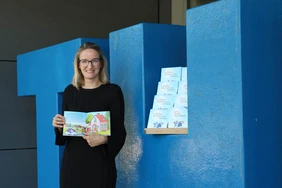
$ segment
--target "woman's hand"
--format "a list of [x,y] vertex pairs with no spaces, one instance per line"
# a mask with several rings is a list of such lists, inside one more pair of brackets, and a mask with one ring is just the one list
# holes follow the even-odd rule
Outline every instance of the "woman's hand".
[[102,136],[100,135],[95,132],[88,132],[84,134],[86,135],[82,137],[88,142],[88,143],[90,147],[93,147],[104,144],[108,142],[108,137],[106,136]]
[[61,127],[62,129],[65,123],[65,119],[64,116],[63,116],[59,114],[58,114],[54,116],[53,119],[52,124],[54,127],[59,129],[60,131],[61,129]]

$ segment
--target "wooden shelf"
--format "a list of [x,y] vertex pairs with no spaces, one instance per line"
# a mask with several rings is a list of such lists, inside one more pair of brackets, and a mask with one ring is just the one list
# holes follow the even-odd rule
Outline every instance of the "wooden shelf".
[[188,128],[145,128],[145,131],[144,129],[145,134],[188,134]]

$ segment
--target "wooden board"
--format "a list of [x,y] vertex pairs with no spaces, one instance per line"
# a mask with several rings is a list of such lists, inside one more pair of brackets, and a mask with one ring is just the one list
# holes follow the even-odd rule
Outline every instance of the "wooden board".
[[145,128],[145,134],[188,134],[188,128]]

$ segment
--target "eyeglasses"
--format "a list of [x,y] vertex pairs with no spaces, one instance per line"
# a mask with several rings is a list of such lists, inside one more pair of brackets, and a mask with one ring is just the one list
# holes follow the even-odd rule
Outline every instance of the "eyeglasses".
[[83,59],[79,60],[79,61],[81,65],[81,66],[85,67],[88,66],[89,62],[90,63],[94,66],[98,65],[99,62],[100,64],[100,59],[99,58],[95,58],[90,61],[86,59]]

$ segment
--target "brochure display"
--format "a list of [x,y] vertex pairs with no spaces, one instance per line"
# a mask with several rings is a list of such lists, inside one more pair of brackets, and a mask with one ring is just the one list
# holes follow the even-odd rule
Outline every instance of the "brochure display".
[[188,134],[188,105],[187,92],[188,89],[187,84],[187,67],[170,67],[168,68],[162,68],[160,81],[158,84],[157,92],[154,98],[152,109],[150,111],[147,127],[145,130],[145,134]]

